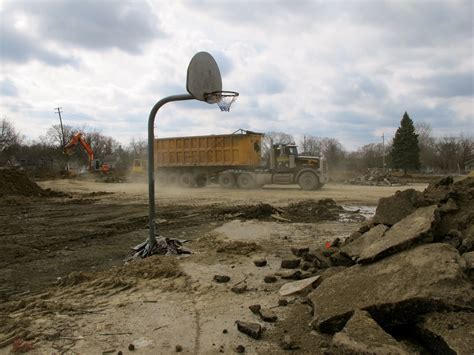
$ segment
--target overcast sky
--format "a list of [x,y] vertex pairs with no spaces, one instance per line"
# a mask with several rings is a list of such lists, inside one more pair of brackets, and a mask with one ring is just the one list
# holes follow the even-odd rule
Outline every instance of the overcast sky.
[[28,138],[35,139],[59,120],[53,109],[61,106],[65,124],[94,127],[126,144],[132,138],[146,138],[148,113],[156,101],[168,95],[186,93],[185,85],[187,65],[196,52],[207,51],[213,55],[221,69],[224,89],[239,91],[240,97],[229,113],[221,113],[217,106],[198,101],[176,102],[164,106],[157,116],[156,135],[165,136],[230,133],[240,128],[263,132],[282,131],[300,137],[307,135],[335,137],[350,151],[371,142],[381,142],[381,134],[392,137],[405,110],[415,122],[429,122],[435,135],[474,135],[474,101],[473,96],[474,68],[473,1],[297,1],[247,1],[61,0],[0,1],[1,68],[0,85],[0,115],[11,120]]

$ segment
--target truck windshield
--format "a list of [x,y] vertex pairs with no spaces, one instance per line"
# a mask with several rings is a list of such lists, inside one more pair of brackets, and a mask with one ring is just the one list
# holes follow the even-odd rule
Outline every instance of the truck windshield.
[[298,155],[297,147],[288,147],[289,151],[289,155]]

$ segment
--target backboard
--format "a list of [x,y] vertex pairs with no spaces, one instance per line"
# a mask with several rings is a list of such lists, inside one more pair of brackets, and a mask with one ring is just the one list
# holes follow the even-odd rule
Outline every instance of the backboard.
[[186,89],[195,99],[208,102],[209,103],[216,103],[206,100],[205,94],[222,90],[222,81],[219,68],[213,57],[208,52],[199,52],[194,55],[189,64],[187,72],[187,76]]

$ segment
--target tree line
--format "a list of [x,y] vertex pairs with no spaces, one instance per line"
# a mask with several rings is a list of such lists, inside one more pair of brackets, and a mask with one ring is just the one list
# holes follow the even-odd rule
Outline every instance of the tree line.
[[[283,132],[266,132],[262,144],[262,153],[264,158],[268,153],[271,144],[297,144],[300,154],[326,157],[331,171],[357,171],[362,172],[370,168],[382,168],[384,160],[387,168],[440,173],[463,173],[466,162],[474,157],[474,138],[466,135],[434,137],[431,126],[425,122],[414,123],[406,112],[393,140],[383,145],[382,142],[367,144],[354,151],[347,151],[337,138],[308,135],[296,140],[293,135]],[[19,133],[8,119],[4,118],[0,122],[0,166],[14,163],[15,159],[29,160],[42,163],[46,166],[71,164],[78,166],[87,166],[87,153],[79,146],[70,158],[62,153],[62,133],[59,125],[53,125],[38,140],[28,141]],[[66,143],[78,132],[84,133],[87,141],[93,150],[96,157],[120,169],[129,169],[134,159],[146,159],[146,140],[132,139],[125,147],[112,137],[105,135],[93,128],[86,126],[76,126],[65,125],[63,129]]]

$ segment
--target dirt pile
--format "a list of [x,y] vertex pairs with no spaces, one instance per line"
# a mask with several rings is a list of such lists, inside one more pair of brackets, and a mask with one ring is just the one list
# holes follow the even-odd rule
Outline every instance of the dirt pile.
[[235,206],[228,208],[224,208],[219,212],[226,218],[236,218],[250,220],[254,219],[261,220],[277,220],[283,222],[313,223],[321,221],[335,221],[348,214],[352,215],[355,213],[346,210],[331,199],[325,199],[319,200],[309,199],[295,203],[292,203],[285,207],[276,207],[269,204],[247,205]]
[[0,169],[0,197],[14,195],[29,196],[52,197],[56,197],[65,196],[64,193],[54,191],[50,189],[45,190],[35,183],[29,179],[27,175],[23,172],[18,170],[4,169]]
[[345,181],[345,183],[355,185],[380,186],[399,186],[403,185],[402,181],[392,176],[388,173],[384,172],[380,169],[376,168],[369,169],[365,174],[357,177],[350,180]]
[[[314,287],[299,293],[311,304],[313,314],[312,329],[323,335],[330,335],[328,347],[333,353],[377,353],[384,350],[394,353],[412,353],[420,350],[438,353],[470,353],[474,347],[474,341],[471,335],[474,331],[474,297],[471,260],[474,247],[474,178],[467,178],[454,184],[451,177],[431,185],[422,193],[409,192],[397,194],[381,201],[377,209],[376,218],[364,225],[344,242],[338,240],[318,248],[293,248],[295,254],[303,259],[298,271],[292,271],[295,280],[321,275]],[[294,346],[304,346],[305,339],[299,336]],[[307,334],[308,342],[313,336]],[[302,312],[301,306],[294,309]],[[286,336],[292,336],[291,330]]]

